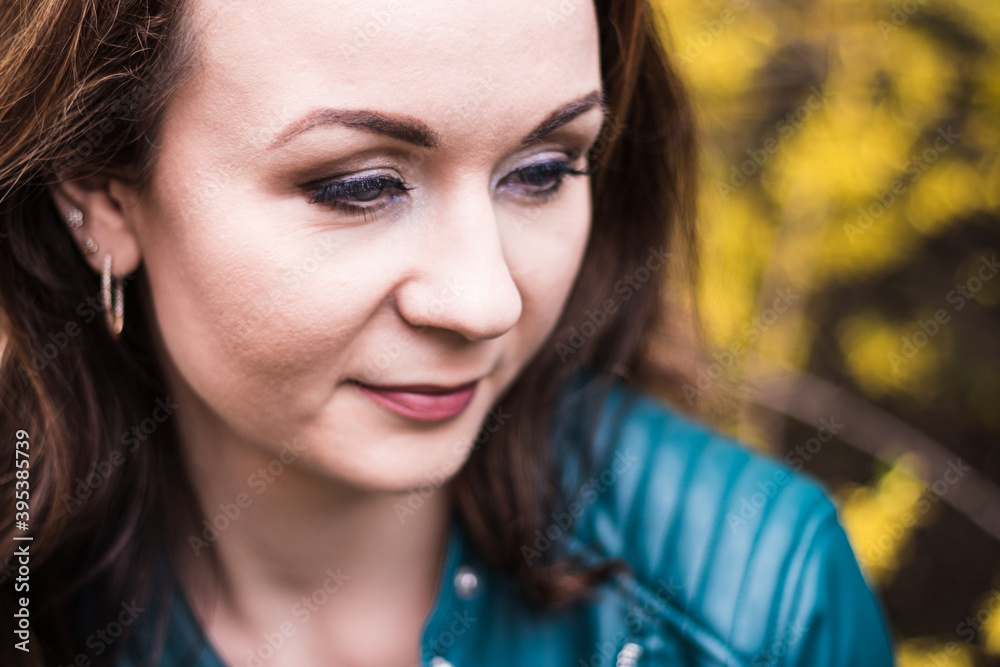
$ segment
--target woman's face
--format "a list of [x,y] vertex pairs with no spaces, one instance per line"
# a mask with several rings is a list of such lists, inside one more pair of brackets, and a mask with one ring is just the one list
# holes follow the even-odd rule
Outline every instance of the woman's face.
[[[151,286],[152,310],[183,436],[272,458],[291,442],[307,467],[360,488],[402,491],[455,472],[467,456],[492,407],[552,331],[580,267],[590,225],[588,177],[560,172],[585,168],[585,152],[598,136],[602,120],[597,30],[591,2],[452,0],[350,2],[311,0],[198,0],[191,3],[190,25],[202,43],[198,69],[165,109],[155,174],[129,216]],[[474,391],[434,397],[423,391],[373,394],[357,383],[383,387],[423,385],[452,388],[475,381]]]

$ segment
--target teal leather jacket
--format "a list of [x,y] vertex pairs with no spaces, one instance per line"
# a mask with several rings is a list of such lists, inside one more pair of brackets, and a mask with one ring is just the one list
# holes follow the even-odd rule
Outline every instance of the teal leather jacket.
[[[515,581],[483,564],[458,521],[453,524],[438,596],[424,626],[421,667],[479,667],[716,666],[891,667],[890,643],[881,607],[866,585],[833,506],[819,486],[780,463],[753,452],[678,414],[648,395],[618,387],[611,392],[600,412],[586,402],[564,398],[555,429],[570,487],[578,490],[523,553],[530,560],[559,545],[585,554],[584,559],[625,558],[633,569],[602,584],[591,601],[559,612],[536,611],[525,601]],[[224,667],[220,659],[205,641],[182,595],[175,595],[162,667]],[[572,445],[581,442],[585,414],[599,415],[592,467],[584,468]],[[118,667],[149,664],[149,650],[138,633]],[[272,652],[258,646],[258,663],[248,655],[247,667],[265,666]]]

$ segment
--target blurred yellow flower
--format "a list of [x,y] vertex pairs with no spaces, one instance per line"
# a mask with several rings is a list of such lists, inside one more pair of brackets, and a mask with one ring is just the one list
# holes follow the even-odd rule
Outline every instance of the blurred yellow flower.
[[[942,351],[948,339],[947,324],[937,324],[937,335],[930,336],[916,323],[902,326],[887,322],[878,312],[867,310],[845,319],[837,334],[848,370],[854,379],[872,396],[880,396],[888,392],[908,395],[919,400],[926,401],[934,397],[939,388],[934,379],[942,360]],[[917,319],[933,331],[934,315]]]
[[840,491],[841,498],[840,517],[864,573],[871,581],[881,583],[889,581],[900,566],[902,554],[909,541],[913,529],[925,523],[936,506],[936,498],[922,497],[926,489],[915,472],[922,464],[914,454],[905,454],[871,487],[846,487]]
[[974,667],[975,664],[972,651],[969,646],[952,641],[951,643],[935,644],[922,640],[915,641],[907,640],[898,644],[896,657],[897,667]]

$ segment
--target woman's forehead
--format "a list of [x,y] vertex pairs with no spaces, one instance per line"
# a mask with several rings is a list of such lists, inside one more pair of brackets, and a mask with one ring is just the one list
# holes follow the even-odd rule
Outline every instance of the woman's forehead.
[[278,134],[286,124],[315,108],[375,109],[424,119],[444,130],[487,126],[497,132],[510,116],[537,115],[600,86],[596,21],[591,3],[542,0],[478,0],[474,3],[443,0],[358,2],[322,0],[297,0],[277,3],[265,0],[194,0],[188,20],[199,44],[199,68],[183,95],[196,106],[211,106],[221,126],[212,131],[254,133],[256,142]]

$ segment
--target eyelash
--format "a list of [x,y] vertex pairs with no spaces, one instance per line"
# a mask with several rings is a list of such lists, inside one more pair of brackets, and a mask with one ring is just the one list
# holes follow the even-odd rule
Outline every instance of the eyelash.
[[[311,191],[309,203],[326,205],[366,219],[375,219],[377,212],[389,204],[361,205],[351,202],[349,198],[376,191],[376,195],[370,199],[360,201],[377,201],[385,190],[403,192],[415,189],[398,178],[389,176],[378,175],[332,181],[320,184]],[[544,203],[554,197],[560,189],[566,176],[591,175],[594,171],[595,163],[583,169],[575,169],[566,160],[553,160],[523,167],[513,171],[508,176],[517,176],[521,183],[529,188],[540,188],[529,194],[538,203]],[[547,188],[538,183],[538,179],[542,179],[542,183],[555,179]]]
[[315,204],[322,204],[357,215],[362,215],[367,219],[370,213],[373,220],[378,210],[385,205],[366,206],[349,203],[348,199],[372,191],[377,191],[376,195],[370,199],[360,201],[374,201],[379,198],[383,191],[389,189],[401,192],[415,189],[398,178],[386,176],[365,176],[365,177],[332,181],[320,184],[312,192],[308,202]]
[[530,174],[541,175],[542,178],[554,178],[555,182],[550,186],[535,191],[533,195],[539,203],[543,203],[554,197],[560,189],[566,176],[574,176],[589,175],[594,172],[597,163],[589,164],[583,169],[575,169],[566,160],[556,160],[527,166],[514,171],[509,175],[518,175],[524,185],[531,187],[540,187],[524,181],[524,174]]

